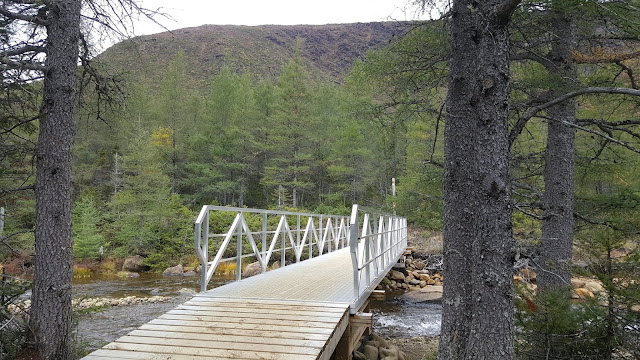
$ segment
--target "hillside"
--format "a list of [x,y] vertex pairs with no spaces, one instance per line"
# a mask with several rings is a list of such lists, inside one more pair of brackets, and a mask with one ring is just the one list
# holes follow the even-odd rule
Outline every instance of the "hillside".
[[226,66],[240,73],[249,73],[263,79],[275,79],[279,73],[281,66],[293,56],[297,38],[304,38],[303,56],[308,60],[311,73],[314,78],[339,82],[357,59],[363,57],[367,50],[385,45],[395,36],[401,35],[411,25],[407,23],[391,22],[381,23],[357,23],[353,24],[278,26],[274,25],[258,26],[207,25],[138,37],[116,44],[100,55],[98,59],[113,71],[140,75],[158,81],[169,63],[180,50],[185,53],[187,61],[185,67],[188,79],[197,88],[206,85],[206,80],[215,75],[220,67]]

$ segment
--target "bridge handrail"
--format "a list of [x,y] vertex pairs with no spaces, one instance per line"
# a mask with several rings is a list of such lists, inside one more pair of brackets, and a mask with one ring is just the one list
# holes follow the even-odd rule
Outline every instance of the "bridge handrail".
[[[354,303],[352,311],[357,311],[368,297],[367,295],[373,291],[379,282],[402,255],[407,247],[407,219],[378,210],[365,208],[354,203],[350,219],[350,251],[353,265],[354,287]],[[373,226],[370,225],[373,219]]]
[[[206,291],[207,286],[217,267],[221,262],[236,261],[236,280],[240,280],[242,276],[242,259],[248,257],[255,256],[261,267],[262,272],[266,272],[269,261],[274,251],[281,251],[281,266],[286,266],[286,250],[293,250],[296,263],[305,259],[301,258],[306,245],[309,259],[314,256],[314,249],[320,255],[333,250],[346,247],[349,243],[348,216],[331,215],[284,211],[205,205],[201,210],[195,222],[195,250],[201,265],[201,292]],[[236,214],[226,233],[210,234],[211,211],[230,212]],[[245,214],[261,215],[262,228],[258,231],[252,231],[245,218]],[[209,238],[224,238],[211,261],[209,255]],[[224,254],[231,240],[236,235],[236,252],[235,256],[224,258]],[[274,229],[268,229],[268,216],[278,217],[278,226]],[[253,253],[243,254],[242,244],[246,240],[251,246]],[[295,224],[289,224],[288,217],[296,218]],[[253,235],[260,235],[261,243],[256,242]],[[306,218],[306,225],[301,224],[302,218]],[[267,235],[272,236],[269,242]],[[276,247],[279,242],[280,248]]]

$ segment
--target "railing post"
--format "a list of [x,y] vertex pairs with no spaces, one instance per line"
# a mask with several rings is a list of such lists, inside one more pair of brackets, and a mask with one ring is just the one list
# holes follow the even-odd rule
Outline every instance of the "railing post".
[[281,267],[285,267],[286,266],[285,253],[286,252],[285,247],[285,229],[288,225],[288,221],[285,215],[282,215],[284,222],[287,226],[283,226],[281,229]]
[[313,258],[313,239],[317,232],[313,231],[314,226],[313,224],[315,220],[314,220],[313,216],[310,216],[308,221],[311,221],[312,226],[308,227],[308,235],[307,233],[309,244],[309,259]]
[[321,214],[319,217],[319,227],[318,229],[319,233],[319,237],[318,244],[320,244],[323,246],[319,247],[319,256],[323,254],[324,252],[323,232],[323,217]]
[[373,216],[373,222],[372,233],[374,236],[373,238],[374,244],[376,263],[377,267],[376,276],[377,278],[378,273],[383,265],[382,262],[383,259],[380,258],[380,254],[384,254],[380,251],[382,251],[380,241],[378,229],[378,216],[375,215],[377,214],[372,214]]
[[302,253],[303,248],[300,248],[300,243],[301,239],[300,238],[300,234],[301,218],[299,214],[297,216],[297,226],[296,235],[297,233],[296,246],[298,247],[299,251],[296,255],[296,262],[300,262],[300,260]]
[[262,223],[262,250],[263,266],[262,273],[266,272],[266,271],[268,264],[266,260],[267,236],[267,214],[263,212]]
[[243,214],[242,212],[239,212],[240,218],[237,227],[237,244],[236,275],[236,280],[241,280],[242,272],[242,251],[243,253],[242,244],[242,233],[243,229],[242,225],[244,221]]
[[354,296],[354,301],[357,301],[359,298],[359,265],[357,256],[358,244],[359,241],[358,236],[358,223],[357,221],[358,205],[354,204],[352,210],[350,221],[350,251],[352,260],[353,272]]

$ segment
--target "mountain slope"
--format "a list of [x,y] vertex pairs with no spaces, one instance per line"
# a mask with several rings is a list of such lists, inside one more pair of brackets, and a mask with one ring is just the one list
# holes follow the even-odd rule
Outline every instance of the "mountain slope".
[[119,72],[123,71],[143,76],[152,80],[159,80],[172,59],[181,51],[186,55],[186,74],[191,84],[196,88],[205,86],[208,79],[212,78],[222,66],[226,66],[240,73],[248,73],[264,79],[274,79],[278,76],[281,66],[294,55],[297,37],[304,39],[302,54],[308,61],[312,76],[319,80],[340,81],[356,60],[363,57],[367,50],[385,45],[395,36],[403,34],[409,27],[409,23],[389,22],[381,23],[359,23],[353,24],[278,26],[274,25],[258,26],[209,25],[138,37],[116,44],[97,57],[98,60],[113,71]]

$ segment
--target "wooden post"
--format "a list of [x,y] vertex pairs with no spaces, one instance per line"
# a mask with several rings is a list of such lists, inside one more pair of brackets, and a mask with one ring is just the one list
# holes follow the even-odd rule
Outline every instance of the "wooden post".
[[5,209],[4,207],[0,207],[0,238],[2,238],[3,231],[4,225]]

